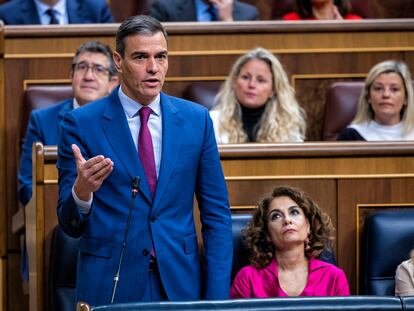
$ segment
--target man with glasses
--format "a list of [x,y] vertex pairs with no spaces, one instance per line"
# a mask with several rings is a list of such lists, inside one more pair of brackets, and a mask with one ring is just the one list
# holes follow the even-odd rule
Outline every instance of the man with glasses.
[[59,124],[66,112],[108,95],[117,84],[118,80],[116,73],[116,69],[112,57],[112,50],[106,45],[96,42],[86,42],[78,48],[72,62],[71,81],[74,97],[48,108],[40,109],[32,112],[22,149],[22,153],[20,163],[18,195],[19,200],[23,206],[27,204],[32,195],[32,146],[33,142],[39,141],[46,145],[57,145],[59,134]]

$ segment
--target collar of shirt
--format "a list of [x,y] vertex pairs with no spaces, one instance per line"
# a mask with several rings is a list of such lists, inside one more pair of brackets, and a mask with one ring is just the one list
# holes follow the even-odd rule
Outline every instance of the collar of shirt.
[[50,18],[48,14],[45,12],[50,8],[52,8],[56,13],[56,17],[59,21],[59,24],[67,24],[69,23],[68,18],[68,16],[66,8],[66,0],[58,0],[56,4],[52,7],[44,3],[39,0],[34,0],[40,20],[41,24],[46,25],[50,24]]
[[[208,12],[209,7],[209,4],[202,0],[195,0],[195,5],[197,21],[203,22],[206,21],[212,21],[212,17],[209,11]],[[215,6],[214,8],[214,12],[217,17],[217,10]]]
[[[122,106],[128,118],[132,118],[138,115],[139,111],[143,106],[143,105],[127,96],[122,90],[122,86],[120,86],[118,90],[118,95]],[[158,93],[158,96],[148,105],[157,116],[161,116],[160,97]]]
[[73,98],[73,109],[76,109],[80,107],[79,103],[77,102],[76,98]]

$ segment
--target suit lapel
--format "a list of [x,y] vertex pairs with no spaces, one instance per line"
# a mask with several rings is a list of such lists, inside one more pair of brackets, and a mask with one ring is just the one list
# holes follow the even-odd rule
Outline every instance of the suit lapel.
[[181,128],[184,121],[180,116],[176,107],[165,94],[161,93],[162,124],[162,153],[160,169],[154,201],[153,207],[156,208],[165,190],[171,176],[181,143]]
[[127,171],[132,180],[136,176],[141,177],[140,184],[140,189],[149,202],[152,203],[151,193],[146,179],[145,174],[137,153],[125,115],[125,113],[118,97],[118,88],[116,88],[105,102],[105,108],[102,116],[103,130],[112,148],[117,155],[120,161]]
[[[58,124],[59,124],[63,121],[64,117],[67,112],[72,110],[73,108],[73,99],[70,99],[65,101],[63,106],[60,110],[58,114]],[[60,136],[60,126],[58,126],[58,131]]]
[[29,0],[31,1],[20,1],[21,5],[22,13],[21,19],[22,18],[24,22],[23,24],[32,24],[36,25],[41,23],[38,14],[35,4],[33,0]]
[[67,0],[66,4],[69,24],[74,24],[83,23],[84,21],[84,12],[82,9],[81,2],[77,0]]

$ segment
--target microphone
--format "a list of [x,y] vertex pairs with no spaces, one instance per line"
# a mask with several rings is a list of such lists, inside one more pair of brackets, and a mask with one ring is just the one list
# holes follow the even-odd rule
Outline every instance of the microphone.
[[135,199],[138,192],[140,181],[140,177],[136,175],[133,179],[132,186],[131,202],[130,203],[128,216],[126,225],[125,227],[123,239],[121,248],[120,255],[116,272],[113,279],[114,283],[113,285],[112,294],[110,302],[110,304],[113,304],[118,284],[120,276],[120,271],[122,264],[124,252],[125,249],[128,236],[128,233],[131,221],[132,212]]

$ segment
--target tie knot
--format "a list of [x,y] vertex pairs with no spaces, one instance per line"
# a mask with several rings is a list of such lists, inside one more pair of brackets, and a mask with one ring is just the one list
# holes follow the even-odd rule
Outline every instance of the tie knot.
[[57,12],[54,9],[50,8],[46,10],[46,13],[49,17],[50,15],[50,24],[57,24],[59,23],[56,15]]
[[148,107],[143,107],[139,110],[140,118],[141,118],[141,122],[143,122],[147,123],[150,115],[152,111],[152,109]]

